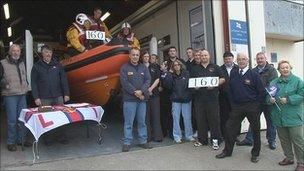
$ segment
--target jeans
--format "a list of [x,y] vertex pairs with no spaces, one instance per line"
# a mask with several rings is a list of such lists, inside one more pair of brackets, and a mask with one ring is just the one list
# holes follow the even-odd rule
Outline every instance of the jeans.
[[[268,141],[268,143],[274,143],[276,142],[275,138],[276,140],[276,128],[272,122],[271,117],[270,110],[268,106],[264,105],[263,108],[264,115],[266,122],[267,128],[266,133],[266,137]],[[253,139],[253,136],[252,131],[249,125],[249,129],[247,133],[245,138],[248,142],[252,143]]]
[[185,137],[188,141],[189,140],[193,139],[193,134],[191,116],[191,102],[185,103],[172,102],[172,106],[173,124],[173,136],[175,141],[179,141],[182,139],[182,135],[180,125],[180,118],[182,112],[185,130]]
[[145,123],[146,113],[146,102],[131,102],[125,101],[123,104],[124,125],[124,138],[123,140],[125,145],[131,145],[133,138],[133,123],[136,116],[139,143],[142,144],[143,144],[147,142],[147,128]]
[[23,123],[18,120],[21,110],[27,108],[26,97],[25,93],[24,95],[4,96],[5,107],[6,109],[7,119],[8,133],[7,144],[13,144],[20,143],[24,140],[26,132],[26,129]]

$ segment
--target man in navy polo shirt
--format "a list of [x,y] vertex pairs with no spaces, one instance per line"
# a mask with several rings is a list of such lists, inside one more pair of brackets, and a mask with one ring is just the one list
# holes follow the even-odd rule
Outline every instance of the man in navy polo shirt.
[[263,84],[258,73],[249,68],[248,64],[249,58],[244,54],[240,52],[237,56],[237,61],[239,69],[235,71],[230,73],[229,90],[231,96],[232,108],[229,118],[226,124],[226,132],[224,133],[225,143],[225,147],[221,154],[216,155],[216,158],[224,158],[232,155],[234,145],[237,134],[242,121],[246,116],[250,123],[253,133],[253,141],[254,139],[253,147],[251,151],[251,161],[255,163],[259,162],[259,155],[261,146],[260,133],[260,119],[261,103],[263,102],[265,93]]
[[[196,89],[194,99],[195,116],[197,124],[198,136],[198,142],[195,142],[195,146],[208,145],[208,125],[211,131],[212,145],[213,149],[215,150],[219,149],[219,143],[218,143],[220,136],[221,138],[220,131],[219,104],[218,96],[219,92],[218,87],[201,87],[203,88]],[[201,60],[199,65],[195,65],[192,69],[191,76],[192,78],[199,77],[219,77],[219,85],[222,85],[225,81],[224,76],[219,66],[210,62],[210,53],[206,50],[202,50],[201,56]]]
[[129,52],[130,61],[122,66],[120,72],[120,79],[123,92],[123,104],[124,126],[124,135],[123,146],[122,151],[125,152],[129,151],[133,138],[133,123],[136,118],[137,123],[139,146],[146,149],[150,149],[151,147],[147,141],[147,128],[145,123],[146,113],[146,103],[148,99],[149,95],[148,89],[151,81],[151,77],[148,68],[143,64],[139,62],[140,52],[137,48],[132,48]]

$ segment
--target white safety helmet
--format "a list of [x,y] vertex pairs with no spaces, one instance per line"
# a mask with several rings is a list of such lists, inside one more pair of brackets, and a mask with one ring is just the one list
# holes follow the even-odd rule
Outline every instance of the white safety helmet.
[[126,27],[130,29],[131,29],[131,25],[127,22],[124,22],[122,25],[122,29]]
[[76,22],[81,25],[84,25],[84,23],[87,19],[88,20],[90,21],[90,20],[87,16],[87,15],[83,13],[79,13],[76,17]]

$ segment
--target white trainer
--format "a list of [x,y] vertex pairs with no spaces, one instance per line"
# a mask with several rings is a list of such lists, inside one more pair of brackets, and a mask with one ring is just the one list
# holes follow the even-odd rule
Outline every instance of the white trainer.
[[214,150],[218,150],[219,149],[218,140],[216,139],[212,139],[212,145],[213,143],[212,147]]

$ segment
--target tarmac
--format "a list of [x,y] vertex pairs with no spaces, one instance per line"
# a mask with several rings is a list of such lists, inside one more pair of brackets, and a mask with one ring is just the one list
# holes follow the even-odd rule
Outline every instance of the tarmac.
[[[166,137],[163,142],[158,143],[156,142],[151,143],[154,148],[148,150],[138,147],[135,140],[130,152],[121,153],[121,140],[123,131],[122,115],[113,113],[106,115],[103,121],[108,127],[104,132],[103,140],[101,145],[97,144],[97,130],[95,122],[73,124],[67,128],[67,135],[70,142],[68,145],[56,143],[51,146],[45,146],[41,141],[39,144],[39,158],[34,165],[32,162],[33,159],[32,148],[25,148],[24,152],[20,148],[15,152],[9,152],[6,147],[6,115],[1,108],[0,115],[1,140],[0,143],[1,170],[294,170],[296,165],[283,166],[277,165],[284,157],[278,138],[277,141],[277,149],[273,150],[269,149],[264,131],[261,132],[261,139],[262,145],[261,147],[260,160],[257,164],[250,161],[250,153],[251,147],[245,146],[235,146],[233,156],[222,159],[216,159],[214,156],[222,151],[224,144],[222,144],[219,150],[215,151],[209,146],[194,147],[192,142],[188,142],[180,144],[175,144],[172,139]],[[89,126],[89,137],[87,137],[87,126]],[[242,139],[244,134],[238,138]]]
[[260,156],[260,160],[257,164],[250,161],[250,153],[251,147],[245,146],[235,146],[235,148],[232,156],[222,159],[215,159],[215,155],[221,152],[223,148],[223,144],[218,151],[213,150],[210,146],[193,147],[193,143],[190,142],[157,147],[148,150],[135,147],[129,152],[124,153],[120,152],[112,154],[99,155],[82,157],[53,159],[48,161],[36,163],[32,165],[30,164],[18,166],[8,166],[0,169],[3,170],[295,170],[296,164],[288,166],[281,166],[277,163],[283,159],[283,153],[279,144],[277,150],[272,150],[268,148],[266,139],[265,138],[265,131],[263,131],[261,135],[262,141],[262,147]]

